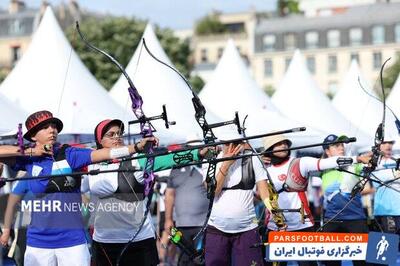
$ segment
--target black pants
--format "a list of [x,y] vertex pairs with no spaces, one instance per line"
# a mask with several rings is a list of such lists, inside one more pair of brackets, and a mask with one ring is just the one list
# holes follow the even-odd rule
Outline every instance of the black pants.
[[[150,238],[140,241],[131,243],[125,252],[120,261],[121,266],[135,265],[146,266],[156,266],[159,262],[158,254],[157,250],[155,238]],[[111,266],[116,265],[119,256],[126,243],[100,243],[93,240],[93,255],[94,261],[96,266]]]
[[[319,264],[315,261],[297,261],[298,265],[301,266],[316,266]],[[289,231],[292,232],[314,232],[314,226],[313,226],[311,227],[310,227],[294,231]],[[273,264],[272,262],[266,262],[265,260],[264,264],[265,266],[269,266]],[[287,262],[279,262],[279,265],[286,266],[287,264]],[[267,238],[268,240],[268,236],[267,234]]]
[[[400,236],[400,216],[375,216],[376,221],[378,222],[383,232],[388,233],[394,233]],[[400,249],[400,242],[399,244],[399,251]]]
[[[187,241],[191,243],[193,248],[196,249],[196,246],[199,241],[201,241],[201,236],[195,241],[192,240],[201,229],[203,227],[178,227],[177,229],[182,232],[183,236]],[[186,253],[182,252],[179,258],[178,262],[178,266],[189,266],[202,265],[200,264],[195,264]]]
[[[368,233],[368,228],[366,220],[350,220],[346,221],[333,221],[323,226],[323,232],[349,233]],[[341,261],[323,261],[322,263],[326,265],[327,266],[339,266],[341,265]],[[369,264],[364,261],[353,261],[353,265],[355,266],[372,265],[370,264]]]
[[400,236],[400,216],[375,216],[375,217],[377,221],[381,226],[383,231],[386,233],[392,233],[399,234]]

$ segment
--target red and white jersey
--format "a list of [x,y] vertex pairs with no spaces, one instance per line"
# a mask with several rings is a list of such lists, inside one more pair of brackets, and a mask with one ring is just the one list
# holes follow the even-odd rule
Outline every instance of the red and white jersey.
[[[297,209],[301,208],[303,202],[305,214],[308,215],[305,220],[304,225],[301,220],[301,216],[299,212],[287,212],[283,213],[286,220],[287,227],[287,231],[293,231],[302,229],[313,226],[313,221],[307,198],[305,191],[297,192],[290,192],[282,191],[279,195],[278,199],[279,209]],[[272,165],[268,167],[268,171],[271,177],[275,187],[277,191],[283,190],[282,189],[288,174],[289,168],[293,171],[293,169],[299,169],[292,164],[299,164],[301,160],[292,161],[297,158],[291,158],[281,164],[276,165]],[[268,213],[266,219],[266,223],[268,223],[268,229],[276,231],[278,230],[278,228],[272,219],[271,215],[272,214]]]

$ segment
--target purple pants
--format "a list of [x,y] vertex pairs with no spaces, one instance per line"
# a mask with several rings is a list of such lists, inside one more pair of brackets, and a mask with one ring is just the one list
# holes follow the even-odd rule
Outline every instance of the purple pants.
[[206,266],[262,266],[263,262],[262,253],[260,248],[251,248],[252,244],[260,243],[261,239],[257,229],[254,229],[240,233],[235,233],[233,234],[220,231],[214,227],[208,226],[206,231],[205,250],[205,256]]

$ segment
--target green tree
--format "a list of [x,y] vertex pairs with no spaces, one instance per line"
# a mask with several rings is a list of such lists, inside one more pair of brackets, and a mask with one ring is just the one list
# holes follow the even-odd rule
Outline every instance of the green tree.
[[156,34],[160,42],[166,53],[171,60],[178,71],[186,77],[190,77],[189,76],[193,66],[188,62],[191,60],[188,60],[191,52],[190,47],[189,40],[181,41],[173,34],[172,30],[168,29],[161,29],[157,27],[156,30]]
[[[400,73],[400,52],[396,57],[395,62],[389,67],[385,67],[383,74],[383,83],[385,96],[388,97]],[[382,89],[381,81],[380,76],[380,72],[377,76],[373,85],[373,89],[381,100],[382,98],[383,100]],[[389,65],[393,59],[388,62]]]
[[326,94],[327,97],[331,100],[334,98],[335,94],[334,92],[330,91],[329,90]]
[[191,77],[189,81],[190,82],[192,86],[194,91],[197,93],[199,93],[203,87],[204,87],[205,83],[202,78],[196,75],[192,77]]
[[196,35],[201,35],[218,34],[222,33],[227,32],[227,29],[225,25],[221,23],[218,17],[218,14],[213,13],[215,14],[208,15],[203,18],[196,24],[195,31]]
[[273,93],[274,94],[276,90],[272,85],[266,85],[264,88],[265,93],[270,97],[272,97]]
[[7,76],[9,72],[9,71],[4,68],[2,69],[0,69],[0,85],[2,82]]
[[[126,67],[139,43],[146,25],[145,21],[132,18],[118,17],[107,17],[102,19],[94,18],[88,18],[80,23],[81,30],[90,43],[114,57],[119,62]],[[110,62],[106,57],[89,49],[80,39],[75,27],[69,27],[66,32],[67,37],[83,62],[100,83],[108,90],[113,86],[121,74],[117,67]],[[191,68],[188,58],[190,54],[189,43],[181,41],[173,35],[172,30],[156,28],[156,33],[161,43],[167,54],[173,63],[185,76],[189,75]]]
[[[395,59],[395,62],[389,67],[388,67],[384,73],[384,86],[390,90],[392,89],[396,81],[399,76],[400,72],[400,53],[398,53]],[[389,60],[388,64],[390,62]]]
[[294,0],[278,0],[277,3],[277,10],[280,16],[286,16],[290,14],[293,14],[300,13],[299,5],[298,1]]

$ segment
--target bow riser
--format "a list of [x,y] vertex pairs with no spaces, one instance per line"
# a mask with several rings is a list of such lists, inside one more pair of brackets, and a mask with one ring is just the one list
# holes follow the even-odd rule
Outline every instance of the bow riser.
[[[76,28],[81,38],[87,46],[95,51],[100,53],[107,57],[110,61],[118,67],[121,72],[125,77],[129,85],[128,92],[132,103],[131,107],[134,114],[139,121],[140,125],[140,133],[143,138],[153,136],[153,128],[154,128],[150,122],[146,117],[142,108],[143,103],[143,99],[134,85],[133,82],[125,70],[119,62],[114,58],[105,52],[90,44],[85,38],[81,32],[79,28],[79,24],[80,23],[76,22]],[[147,217],[149,211],[155,178],[154,172],[154,163],[155,159],[154,158],[148,158],[145,164],[143,178],[144,176],[145,195],[148,199],[146,206],[146,210],[141,222],[137,231],[124,247],[121,252],[117,260],[117,265],[119,265],[121,258],[130,244],[132,243],[142,229]],[[149,141],[144,148],[144,152],[148,155],[154,154],[154,147],[155,143]],[[161,116],[161,119],[164,119],[165,123],[168,124],[166,112],[165,107],[163,107],[164,112]],[[136,196],[136,194],[132,189],[132,191]]]

